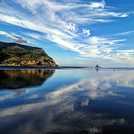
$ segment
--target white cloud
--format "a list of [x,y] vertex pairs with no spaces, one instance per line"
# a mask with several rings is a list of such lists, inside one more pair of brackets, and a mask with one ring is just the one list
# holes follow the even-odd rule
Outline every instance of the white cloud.
[[124,50],[116,50],[116,51],[113,56],[114,59],[116,59],[122,63],[125,63],[123,62],[130,64],[128,65],[133,65],[134,63],[133,59],[134,57],[134,49],[130,49],[132,50],[128,49],[128,50],[126,49]]
[[91,35],[91,31],[88,29],[84,29],[82,30],[82,34],[83,34],[88,37],[89,36]]
[[2,35],[9,38],[10,39],[18,43],[27,43],[27,41],[22,37],[13,33],[9,33],[4,31],[0,31],[0,35]]
[[104,9],[106,4],[104,0],[101,2],[92,2],[90,6],[90,7],[94,9],[103,8]]
[[[54,0],[53,1],[47,0],[18,0],[14,1],[15,4],[19,4],[25,11],[23,13],[18,10],[20,9],[11,7],[9,11],[8,10],[0,10],[0,21],[8,23],[31,30],[37,31],[42,33],[42,35],[37,35],[33,34],[29,35],[33,38],[38,39],[45,39],[50,40],[50,41],[55,43],[61,47],[78,53],[83,56],[90,57],[96,57],[107,58],[111,59],[113,57],[112,52],[113,54],[113,48],[115,48],[121,43],[126,40],[121,39],[101,37],[97,36],[93,36],[93,32],[90,28],[86,28],[86,26],[90,27],[91,24],[96,23],[109,23],[107,22],[112,21],[116,18],[121,18],[128,17],[129,14],[125,12],[116,12],[109,8],[104,0],[99,2],[92,2],[85,4],[78,2],[72,2],[74,1],[66,2],[57,2]],[[7,2],[3,2],[2,8],[0,7],[2,9],[6,6],[10,7],[11,6],[5,3]],[[82,36],[81,42],[79,42],[79,40]],[[83,28],[82,25],[86,25]],[[14,14],[17,13],[17,15]],[[12,35],[7,35],[10,36]]]
[[125,36],[131,34],[133,34],[134,32],[134,30],[129,30],[131,31],[127,31],[114,34],[111,36]]
[[77,31],[76,30],[76,25],[72,23],[67,23],[69,24],[66,24],[67,29],[73,32]]
[[0,35],[3,35],[12,39],[12,38],[15,39],[13,38],[17,39],[15,37],[8,33],[4,31],[0,31]]
[[109,38],[94,36],[93,36],[88,39],[89,43],[89,44],[94,45],[100,45],[98,46],[107,45],[113,45],[118,44],[125,41],[125,39],[117,39]]

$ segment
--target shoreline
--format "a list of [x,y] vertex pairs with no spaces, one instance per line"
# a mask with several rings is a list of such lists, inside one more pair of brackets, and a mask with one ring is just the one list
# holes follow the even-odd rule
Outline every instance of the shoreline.
[[0,66],[0,70],[26,70],[30,69],[28,70],[33,69],[37,69],[38,70],[43,69],[48,70],[63,69],[94,69],[99,71],[100,69],[100,71],[103,70],[115,70],[113,71],[118,70],[134,70],[134,67],[99,67],[97,70],[95,67],[91,67],[90,65],[90,67],[84,66],[62,66],[50,67],[36,66]]
[[75,66],[64,66],[50,67],[45,67],[41,66],[43,67],[39,66],[0,66],[0,70],[13,70],[11,69],[16,70],[29,69],[49,69],[47,70],[52,69],[78,69],[87,68],[89,67]]

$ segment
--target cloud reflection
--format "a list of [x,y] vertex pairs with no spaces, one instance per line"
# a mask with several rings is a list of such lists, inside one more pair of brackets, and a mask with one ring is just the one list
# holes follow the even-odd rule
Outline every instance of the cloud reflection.
[[[131,110],[123,112],[119,110],[123,107],[126,108],[130,108],[130,105],[127,105],[132,102],[129,99],[125,100],[124,97],[128,97],[126,93],[125,95],[119,87],[124,87],[127,92],[131,92],[132,90],[128,89],[133,87],[134,75],[134,71],[117,71],[113,72],[111,71],[93,72],[87,71],[90,76],[86,79],[70,85],[48,92],[37,93],[37,92],[25,97],[22,101],[26,101],[26,103],[1,109],[0,114],[0,122],[6,125],[12,123],[13,126],[18,125],[18,127],[13,129],[11,133],[24,133],[28,131],[32,132],[33,134],[38,132],[42,133],[55,132],[69,132],[73,130],[77,132],[84,130],[92,134],[97,133],[103,133],[103,130],[109,130],[114,126],[118,126],[118,129],[122,129],[128,125],[133,128],[133,124],[129,124],[133,118],[132,114],[130,114]],[[132,117],[125,117],[125,112]],[[21,96],[25,96],[25,92],[22,92]],[[15,95],[12,101],[17,98]],[[36,98],[37,101],[31,101]],[[134,107],[132,104],[131,107]]]

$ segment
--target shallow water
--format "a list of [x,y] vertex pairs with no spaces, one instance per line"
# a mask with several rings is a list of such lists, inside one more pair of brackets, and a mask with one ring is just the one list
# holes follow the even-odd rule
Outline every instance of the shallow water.
[[129,134],[134,131],[134,70],[104,70],[96,71],[93,69],[60,69],[58,70],[0,70],[0,134],[124,134],[128,133]]

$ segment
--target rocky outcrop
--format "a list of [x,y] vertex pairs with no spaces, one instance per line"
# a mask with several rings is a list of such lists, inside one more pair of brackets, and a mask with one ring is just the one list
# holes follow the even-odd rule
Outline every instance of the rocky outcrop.
[[49,56],[48,56],[44,50],[40,48],[28,46],[15,43],[10,43],[0,42],[0,66],[34,66],[49,67],[53,67],[57,66],[54,60]]

